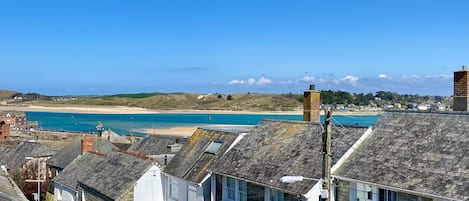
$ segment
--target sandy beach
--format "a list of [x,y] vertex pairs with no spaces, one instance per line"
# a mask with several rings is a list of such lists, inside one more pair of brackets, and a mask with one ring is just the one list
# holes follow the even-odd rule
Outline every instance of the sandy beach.
[[234,125],[214,124],[209,124],[211,125],[190,126],[182,126],[167,128],[160,129],[156,128],[155,129],[151,128],[145,129],[138,129],[138,131],[143,132],[150,135],[166,135],[185,136],[191,136],[199,127],[208,128],[229,128],[227,129],[235,128],[239,127],[239,128],[243,127],[244,128],[251,128],[255,126],[251,125]]
[[184,126],[180,127],[176,127],[161,129],[155,128],[157,129],[151,129],[153,128],[147,129],[142,129],[138,131],[140,131],[150,135],[166,135],[185,136],[190,136],[196,131],[198,127],[196,126]]
[[[20,111],[43,112],[73,113],[98,114],[256,114],[279,115],[302,115],[302,111],[239,111],[217,110],[155,110],[143,108],[134,107],[118,106],[98,106],[94,105],[90,106],[40,106],[36,105],[20,106],[4,106],[0,106],[0,111],[13,110]],[[381,113],[373,112],[334,112],[333,115],[376,115]],[[321,111],[321,115],[325,112]]]

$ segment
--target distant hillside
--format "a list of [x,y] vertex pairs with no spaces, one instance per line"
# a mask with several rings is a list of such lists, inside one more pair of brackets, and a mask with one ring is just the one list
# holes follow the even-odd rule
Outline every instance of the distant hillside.
[[11,99],[11,98],[13,95],[18,93],[18,92],[6,90],[0,90],[0,100],[7,100]]
[[[48,106],[120,106],[137,107],[160,110],[220,110],[243,111],[297,111],[303,109],[303,94],[261,94],[257,93],[233,94],[202,94],[180,93],[152,93],[120,94],[105,96],[47,96],[35,93],[29,93],[25,94],[11,91],[0,91],[0,96],[1,100],[10,104],[28,104]],[[349,92],[328,90],[326,91],[321,91],[321,103],[337,106],[361,106],[387,108],[394,107],[394,104],[402,105],[402,109],[414,109],[418,104],[433,105],[437,105],[445,107],[451,105],[451,98],[442,96],[400,95],[394,92],[389,92],[379,91],[374,94],[370,93],[364,94],[350,94]]]
[[182,110],[186,109],[195,110],[222,110],[245,111],[288,111],[297,110],[302,107],[302,101],[285,95],[271,94],[198,94],[176,93],[165,94],[161,93],[142,93],[140,94],[121,94],[109,96],[87,97],[78,97],[53,101],[42,100],[30,102],[34,104],[45,105],[96,105],[119,106],[139,107],[151,109],[168,110]]

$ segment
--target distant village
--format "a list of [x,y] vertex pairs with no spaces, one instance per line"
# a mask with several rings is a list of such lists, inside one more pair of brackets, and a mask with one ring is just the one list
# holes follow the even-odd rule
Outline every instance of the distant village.
[[[37,123],[27,121],[26,115],[22,112],[6,111],[2,113],[0,139],[0,200],[103,201],[117,200],[156,201],[291,201],[296,200],[319,201],[340,201],[344,200],[363,201],[468,201],[469,195],[469,71],[464,68],[454,73],[454,94],[452,100],[452,108],[442,102],[431,104],[388,104],[384,108],[372,105],[361,108],[353,104],[331,105],[321,102],[321,93],[312,85],[304,93],[303,121],[263,120],[253,127],[235,126],[200,126],[189,138],[166,135],[149,135],[142,138],[118,135],[110,130],[103,130],[103,124],[97,123],[95,134],[81,134],[61,132],[37,132]],[[367,127],[352,125],[342,125],[334,121],[329,106],[334,106],[336,111],[372,110],[383,111],[374,125]],[[324,122],[320,121],[320,111],[326,109]]]

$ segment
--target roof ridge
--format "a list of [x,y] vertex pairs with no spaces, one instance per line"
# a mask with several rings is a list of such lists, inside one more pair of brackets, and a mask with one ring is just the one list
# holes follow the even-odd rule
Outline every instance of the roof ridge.
[[219,132],[226,134],[234,135],[238,135],[240,132],[225,130],[215,130],[216,128],[214,127],[213,129],[206,127],[198,127],[197,130],[200,130],[198,129],[206,131]]
[[292,120],[288,120],[272,119],[264,119],[260,122],[264,121],[273,122],[281,122],[288,123],[305,124],[314,124],[323,125],[319,122],[305,121]]
[[124,154],[133,156],[141,159],[146,160],[154,161],[154,159],[145,155],[142,153],[135,151],[130,151],[122,150],[114,148],[113,147],[112,151]]
[[107,156],[105,155],[107,154],[98,152],[92,151],[88,151],[88,153],[89,153],[100,156]]

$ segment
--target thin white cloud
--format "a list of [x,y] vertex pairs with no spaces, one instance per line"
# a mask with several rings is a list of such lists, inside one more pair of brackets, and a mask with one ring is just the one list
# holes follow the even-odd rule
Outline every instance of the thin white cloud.
[[243,84],[246,82],[244,80],[240,80],[234,79],[236,80],[230,80],[232,81],[228,82],[228,84],[233,85],[239,84]]
[[253,78],[249,78],[247,81],[248,86],[249,85],[253,85],[256,84],[257,81]]
[[246,80],[237,80],[239,79],[232,80],[227,83],[230,85],[246,85],[250,86],[257,85],[261,86],[262,85],[272,84],[274,82],[268,78],[262,77],[258,79],[260,80],[253,79],[255,78],[250,78]]
[[273,82],[273,81],[264,77],[261,77],[257,83],[257,84],[261,85],[272,84]]
[[313,82],[317,79],[313,76],[304,76],[304,77],[300,79],[303,81],[309,82]]
[[414,74],[394,76],[389,76],[383,73],[376,76],[368,77],[360,77],[352,75],[348,75],[343,77],[332,77],[328,76],[324,77],[314,76],[303,76],[295,78],[280,80],[272,80],[265,77],[261,77],[257,79],[251,77],[251,78],[243,80],[239,79],[233,80],[227,83],[234,86],[269,86],[271,90],[275,91],[284,92],[280,90],[302,91],[310,84],[315,84],[319,90],[340,90],[361,93],[373,93],[377,91],[391,91],[403,94],[434,94],[447,95],[452,93],[452,74],[418,75]]
[[358,82],[359,78],[351,75],[348,75],[346,76],[341,80],[348,82],[346,83],[355,84]]

